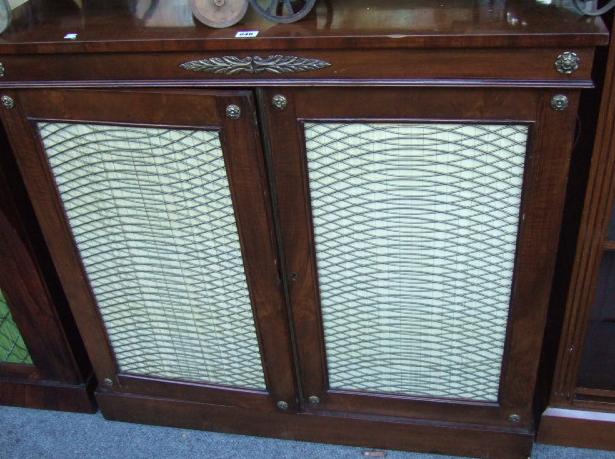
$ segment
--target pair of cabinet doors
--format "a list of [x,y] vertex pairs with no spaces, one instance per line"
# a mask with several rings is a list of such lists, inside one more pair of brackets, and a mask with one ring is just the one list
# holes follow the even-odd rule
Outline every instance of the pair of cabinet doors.
[[2,117],[51,252],[103,390],[234,406],[260,412],[352,413],[510,425],[528,425],[558,231],[577,97],[572,91],[568,112],[551,109],[552,90],[524,89],[402,88],[272,88],[255,90],[145,89],[28,89],[7,91]]

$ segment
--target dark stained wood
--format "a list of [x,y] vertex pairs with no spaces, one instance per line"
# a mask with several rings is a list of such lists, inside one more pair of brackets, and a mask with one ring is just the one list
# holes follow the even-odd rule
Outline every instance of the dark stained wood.
[[[175,381],[170,385],[168,380],[160,378],[118,374],[118,386],[115,390],[123,393],[139,395],[147,394],[153,396],[202,403],[208,403],[220,405],[231,406],[248,410],[255,410],[267,412],[273,412],[275,408],[264,391],[212,385],[197,382]],[[101,387],[98,391],[104,391],[105,387]]]
[[610,401],[615,404],[615,390],[609,389],[599,389],[580,387],[576,387],[576,393],[580,398],[597,397],[595,398],[611,399]]
[[[18,160],[36,212],[59,275],[80,328],[85,331],[84,340],[99,380],[111,379],[114,390],[162,396],[220,402],[221,394],[232,402],[236,397],[238,405],[271,412],[278,400],[285,400],[292,410],[296,403],[294,371],[285,301],[279,280],[279,269],[275,247],[275,236],[271,220],[264,166],[256,124],[254,104],[250,93],[243,91],[223,91],[169,90],[163,91],[32,90],[19,92],[17,109],[2,114],[19,155]],[[52,176],[34,124],[33,120],[52,120],[102,122],[120,124],[205,128],[219,130],[234,204],[249,289],[256,321],[268,392],[246,391],[193,384],[189,387],[181,382],[161,381],[134,378],[120,373],[98,308],[78,253]],[[232,103],[240,106],[243,115],[237,120],[229,120],[225,115],[226,106]],[[127,106],[134,110],[123,110]]]
[[273,413],[262,416],[257,413],[225,406],[115,394],[99,393],[97,397],[104,415],[108,419],[237,433],[280,438],[362,446],[373,448],[412,450],[429,453],[456,454],[464,456],[499,459],[527,459],[531,451],[533,436],[526,428],[504,428],[454,424],[438,421],[414,420],[330,413],[316,414],[295,414]]
[[[227,92],[216,99],[222,127],[221,137],[224,154],[242,246],[242,252],[260,343],[266,380],[273,407],[276,401],[285,401],[292,410],[297,408],[296,383],[294,376],[294,364],[290,340],[290,325],[287,315],[286,304],[280,281],[280,266],[277,251],[276,237],[271,212],[271,205],[259,132],[257,128],[256,109],[251,92]],[[229,120],[224,117],[226,106],[232,103],[238,104],[242,110],[241,120]]]
[[17,379],[0,377],[0,404],[42,409],[53,410],[93,413],[97,411],[96,404],[93,397],[93,393],[95,386],[93,378],[86,383],[76,384],[69,384],[52,381],[40,381],[36,382],[26,381],[21,381]]
[[537,441],[541,443],[554,444],[566,446],[607,450],[615,450],[615,418],[615,414],[577,409],[568,409],[548,408],[542,418]]
[[[66,85],[100,84],[105,81],[112,81],[114,85],[151,84],[155,81],[179,82],[183,84],[206,86],[214,82],[228,86],[236,84],[253,85],[263,82],[298,85],[325,79],[329,85],[355,84],[365,82],[386,84],[390,80],[404,83],[433,84],[442,79],[449,80],[448,85],[490,84],[557,86],[591,87],[591,64],[593,57],[593,48],[573,48],[583,61],[579,69],[571,75],[565,75],[556,71],[554,64],[562,50],[558,48],[527,49],[521,53],[513,49],[474,49],[452,50],[443,49],[383,50],[302,50],[289,53],[287,49],[273,48],[265,51],[250,53],[244,50],[220,52],[113,54],[89,54],[0,56],[6,75],[0,79],[0,86],[27,86],[58,81]],[[179,66],[185,62],[229,56],[240,58],[254,56],[265,57],[279,54],[321,60],[331,64],[320,69],[290,73],[259,72],[254,74],[242,70],[227,76],[223,73],[192,71]]]
[[[479,2],[472,0],[442,0],[436,6],[432,0],[383,0],[376,2],[369,0],[333,0],[317,2],[313,13],[295,24],[274,24],[260,17],[250,8],[245,19],[234,27],[218,30],[201,25],[192,17],[189,2],[182,0],[167,0],[158,3],[148,12],[136,12],[136,0],[106,5],[104,1],[87,1],[82,11],[72,5],[50,5],[43,0],[32,1],[16,13],[16,19],[0,40],[0,54],[143,52],[239,50],[356,48],[360,49],[409,48],[527,47],[590,47],[607,43],[607,31],[599,18],[583,18],[569,9],[522,0]],[[256,39],[235,39],[235,33],[242,30],[256,30],[260,32]],[[78,33],[77,40],[63,39],[66,33]]]
[[35,365],[31,364],[22,364],[8,363],[2,362],[0,365],[0,377],[7,378],[17,378],[20,380],[27,380],[31,381],[42,380],[41,375]]

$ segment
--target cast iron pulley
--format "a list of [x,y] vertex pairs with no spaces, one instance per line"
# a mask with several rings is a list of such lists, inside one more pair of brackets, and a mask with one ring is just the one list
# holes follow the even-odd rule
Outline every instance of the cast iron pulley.
[[193,14],[201,22],[211,27],[218,28],[222,28],[229,27],[239,22],[245,15],[249,5],[248,0],[190,0]]
[[290,23],[295,22],[305,17],[312,9],[317,0],[249,0],[253,8],[262,16],[271,21],[279,23]]

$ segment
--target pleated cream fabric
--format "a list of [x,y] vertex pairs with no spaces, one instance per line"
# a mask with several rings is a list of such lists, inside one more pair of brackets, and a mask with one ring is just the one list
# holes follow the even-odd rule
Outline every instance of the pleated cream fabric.
[[39,129],[72,230],[121,371],[125,373],[263,389],[265,384],[234,214],[218,131],[136,127],[73,123],[38,123]]
[[309,123],[305,124],[310,189],[329,378],[331,388],[434,397],[497,401],[510,298],[528,128],[524,125],[425,123]]

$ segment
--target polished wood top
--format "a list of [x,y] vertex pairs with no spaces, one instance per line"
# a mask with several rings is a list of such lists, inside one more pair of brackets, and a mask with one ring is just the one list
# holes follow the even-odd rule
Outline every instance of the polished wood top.
[[[82,8],[73,0],[32,0],[15,11],[13,24],[0,37],[0,53],[145,52],[168,51],[299,49],[321,48],[332,49],[390,48],[543,47],[581,47],[607,44],[608,33],[601,19],[582,16],[571,10],[558,5],[560,0],[319,0],[311,14],[301,21],[293,24],[274,24],[260,17],[251,9],[238,25],[225,29],[212,29],[196,21],[192,16],[188,0],[81,0]],[[236,39],[236,31],[259,30],[258,38]],[[77,34],[76,39],[63,38],[68,34]]]

